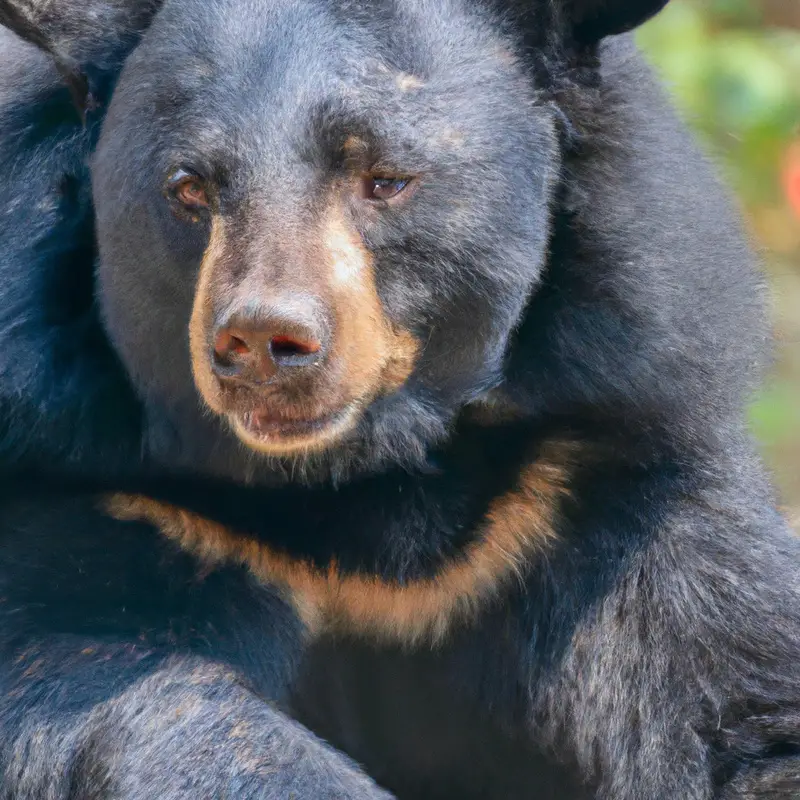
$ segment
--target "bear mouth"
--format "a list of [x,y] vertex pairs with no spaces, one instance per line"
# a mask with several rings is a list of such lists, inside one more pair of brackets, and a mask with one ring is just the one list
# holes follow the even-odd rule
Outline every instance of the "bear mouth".
[[358,409],[356,404],[351,404],[341,409],[311,418],[292,418],[266,410],[259,410],[229,415],[235,432],[244,444],[257,451],[280,455],[299,450],[319,450],[339,439],[356,424]]

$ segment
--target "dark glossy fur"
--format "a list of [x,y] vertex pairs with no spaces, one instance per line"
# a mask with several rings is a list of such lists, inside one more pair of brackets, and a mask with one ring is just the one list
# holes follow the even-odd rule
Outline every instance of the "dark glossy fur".
[[[120,67],[157,3],[89,3],[76,11],[67,3],[47,3],[47,15],[30,18],[51,50],[47,57],[0,28],[0,173],[5,191],[0,206],[2,340],[9,356],[3,359],[0,399],[4,467],[0,651],[0,795],[4,798],[251,798],[376,798],[385,796],[355,766],[265,701],[284,701],[303,635],[294,614],[277,596],[234,567],[205,576],[195,560],[163,542],[144,526],[123,525],[102,512],[98,496],[42,484],[42,475],[95,482],[143,472],[141,407],[105,336],[94,304],[92,266],[96,254],[88,161]],[[79,68],[94,107],[77,109],[52,54]]]
[[[4,283],[0,313],[3,346],[7,354],[0,367],[0,448],[4,467],[18,469],[28,463],[47,469],[66,467],[71,475],[84,464],[95,474],[100,465],[117,470],[130,460],[139,461],[140,411],[108,344],[93,305],[92,265],[96,250],[87,158],[92,150],[118,69],[136,39],[136,26],[110,23],[109,13],[145,4],[98,3],[90,5],[108,25],[87,26],[83,32],[59,42],[59,47],[90,78],[98,109],[88,112],[85,126],[52,60],[0,27],[0,55],[3,77],[0,89],[0,167],[4,192],[0,207],[0,234]],[[61,28],[75,28],[82,17],[62,3]],[[6,1],[0,7],[16,9],[18,3]]]
[[[16,223],[0,232],[10,245],[2,302],[4,454],[19,477],[7,483],[1,552],[4,764],[7,796],[85,796],[174,797],[230,792],[238,796],[290,796],[264,774],[298,736],[312,755],[288,774],[300,797],[320,797],[332,754],[262,703],[265,697],[282,703],[293,687],[292,711],[402,798],[600,798],[604,800],[790,798],[800,791],[798,544],[779,515],[744,426],[744,408],[766,348],[760,281],[722,190],[628,40],[595,41],[642,21],[659,3],[446,2],[357,3],[279,0],[234,13],[231,1],[170,0],[125,65],[92,164],[100,257],[97,288],[86,276],[94,239],[84,156],[95,144],[68,116],[69,95],[27,65],[2,116],[3,170]],[[161,183],[174,158],[188,158],[220,177],[229,216],[246,206],[265,230],[313,213],[316,187],[337,171],[341,138],[352,130],[373,138],[385,157],[429,177],[403,208],[360,232],[372,253],[385,314],[426,344],[414,371],[401,390],[372,404],[348,438],[319,456],[266,459],[244,450],[224,424],[203,410],[191,379],[185,332],[208,226],[179,224],[163,207]],[[457,620],[445,641],[413,643],[388,628],[378,643],[354,630],[325,636],[311,648],[297,684],[291,679],[304,642],[288,599],[257,583],[242,566],[198,563],[143,525],[111,521],[100,509],[99,489],[141,490],[227,524],[241,536],[313,564],[408,585],[439,575],[481,537],[488,510],[553,440],[573,442],[568,499],[556,506],[555,540],[469,620]],[[375,55],[426,85],[401,98],[367,68]],[[354,796],[371,791],[349,765],[330,767]],[[463,149],[435,150],[445,126],[463,136]]]

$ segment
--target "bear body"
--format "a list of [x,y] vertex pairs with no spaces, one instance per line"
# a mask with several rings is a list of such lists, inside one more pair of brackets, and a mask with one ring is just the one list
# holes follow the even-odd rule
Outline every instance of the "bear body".
[[[377,797],[379,791],[352,764],[271,706],[274,702],[366,767],[367,773],[402,798],[513,797],[627,799],[792,797],[799,785],[800,545],[781,518],[746,429],[744,411],[766,350],[761,281],[725,196],[626,35],[614,38],[656,12],[664,2],[374,2],[167,0],[112,80],[99,118],[44,137],[45,162],[4,133],[4,169],[24,187],[14,150],[19,145],[39,181],[74,172],[73,193],[39,222],[42,248],[8,230],[16,305],[5,301],[4,351],[5,460],[15,471],[5,482],[1,550],[3,788],[9,796],[162,796]],[[41,98],[21,94],[8,119],[45,120]],[[97,274],[76,284],[68,269],[87,270],[97,241]],[[68,286],[81,302],[61,304],[58,286]],[[89,332],[62,345],[59,332]],[[52,355],[69,345],[71,362]]]
[[194,559],[165,543],[147,527],[111,521],[95,496],[51,496],[43,509],[40,492],[32,499],[22,490],[6,502],[3,515],[3,654],[0,758],[4,796],[11,798],[65,797],[181,798],[231,796],[246,798],[371,798],[388,797],[347,760],[269,704],[284,697],[301,636],[296,619],[278,597],[233,567],[202,576]]

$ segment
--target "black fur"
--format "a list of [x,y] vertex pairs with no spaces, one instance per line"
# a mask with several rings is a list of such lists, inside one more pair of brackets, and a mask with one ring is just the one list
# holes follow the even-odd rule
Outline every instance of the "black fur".
[[[357,768],[264,700],[284,701],[303,633],[292,613],[274,593],[258,585],[238,568],[203,576],[194,560],[157,540],[143,525],[139,530],[112,521],[100,511],[97,497],[31,484],[30,471],[79,480],[141,473],[141,408],[103,332],[93,298],[94,224],[87,162],[119,70],[157,3],[95,2],[76,10],[68,3],[48,3],[44,17],[27,14],[32,26],[19,28],[15,2],[0,3],[0,18],[50,55],[48,59],[0,28],[0,66],[4,75],[0,107],[0,170],[6,190],[0,209],[2,342],[7,349],[0,380],[3,468],[30,475],[18,483],[8,474],[3,491],[0,659],[0,795],[4,798],[169,798],[225,796],[280,799],[292,797],[349,798],[385,797]],[[74,112],[75,93],[63,85],[64,63],[78,72],[94,103],[84,118]]]
[[[71,475],[86,464],[94,474],[100,469],[121,469],[129,460],[139,460],[140,410],[103,332],[94,307],[92,265],[96,250],[87,158],[93,148],[113,83],[123,60],[136,41],[136,16],[147,3],[94,3],[84,7],[85,19],[66,3],[48,3],[42,38],[63,54],[91,86],[97,107],[82,121],[52,59],[0,27],[0,62],[4,74],[0,98],[0,172],[5,190],[0,205],[0,233],[4,286],[0,308],[0,328],[5,355],[0,366],[0,450],[4,467],[23,468],[27,462],[47,469],[65,467]],[[2,2],[0,12],[7,21],[11,10],[22,13],[17,2]]]
[[269,590],[258,585],[239,568],[220,569],[204,577],[190,557],[166,545],[145,526],[116,523],[98,511],[96,497],[51,494],[47,508],[39,509],[41,491],[17,490],[15,500],[4,499],[1,597],[3,670],[0,709],[2,792],[3,798],[174,798],[205,797],[287,798],[292,797],[351,798],[385,797],[356,768],[264,701],[283,699],[302,634],[289,609]]
[[[788,798],[800,791],[798,547],[778,513],[744,425],[744,409],[766,350],[761,284],[726,198],[628,39],[597,40],[637,25],[664,2],[396,2],[169,0],[126,63],[92,160],[93,196],[79,167],[75,205],[61,204],[36,227],[34,196],[24,193],[19,162],[45,184],[64,169],[60,147],[79,163],[94,144],[57,127],[33,145],[3,132],[3,169],[21,203],[14,227],[1,232],[17,254],[2,302],[6,461],[22,474],[4,503],[3,596],[5,739],[24,749],[44,740],[86,780],[180,781],[194,747],[219,746],[224,764],[204,763],[199,786],[235,792],[240,756],[224,723],[161,728],[176,680],[212,721],[246,682],[245,741],[265,754],[258,714],[272,714],[256,697],[284,698],[302,645],[290,608],[240,568],[200,565],[146,529],[104,520],[90,494],[98,488],[136,488],[214,518],[301,561],[406,584],[439,574],[475,543],[492,500],[514,488],[521,470],[554,438],[578,443],[569,499],[558,507],[555,543],[444,642],[404,647],[333,635],[313,646],[293,695],[293,711],[403,798],[597,798],[618,800]],[[288,228],[313,218],[321,190],[343,168],[335,156],[351,132],[369,140],[387,168],[425,176],[413,197],[375,222],[359,218],[386,315],[426,344],[414,371],[401,390],[368,406],[355,431],[319,455],[266,458],[244,450],[225,424],[204,411],[192,382],[185,332],[209,225],[175,220],[163,202],[163,180],[176,163],[189,163],[220,187],[218,214]],[[70,99],[35,76],[4,110],[3,131],[46,131],[48,103],[60,98],[59,121]],[[59,289],[76,243],[80,268],[92,257],[91,199],[97,208],[98,286],[78,289],[77,313]],[[85,480],[85,495],[61,497],[39,479],[66,471]],[[78,331],[78,319],[92,338],[74,338],[70,366],[54,357],[60,323]],[[29,774],[5,768],[10,792],[51,778],[34,758]],[[154,752],[128,714],[140,706],[162,735]],[[420,81],[415,92],[395,93],[398,70]],[[225,688],[194,691],[196,669]],[[130,796],[150,796],[142,789],[114,783]]]

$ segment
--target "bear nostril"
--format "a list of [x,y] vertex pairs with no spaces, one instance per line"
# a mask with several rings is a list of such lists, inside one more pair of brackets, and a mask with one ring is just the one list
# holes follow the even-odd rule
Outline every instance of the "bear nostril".
[[232,356],[246,356],[250,351],[250,347],[243,339],[227,331],[222,331],[217,335],[214,345],[214,357],[216,362],[222,366],[230,366]]
[[231,336],[230,352],[232,352],[238,355],[245,355],[251,350],[244,340],[236,336]]
[[304,365],[313,361],[321,349],[321,343],[314,341],[305,340],[286,335],[278,335],[271,338],[269,344],[270,355],[276,364],[289,366],[296,365]]
[[326,349],[325,327],[320,324],[309,324],[303,320],[275,313],[252,318],[230,320],[216,329],[210,354],[212,371],[222,380],[261,386],[283,375],[283,379],[290,380],[290,376],[299,376],[304,368],[316,367],[323,361]]

